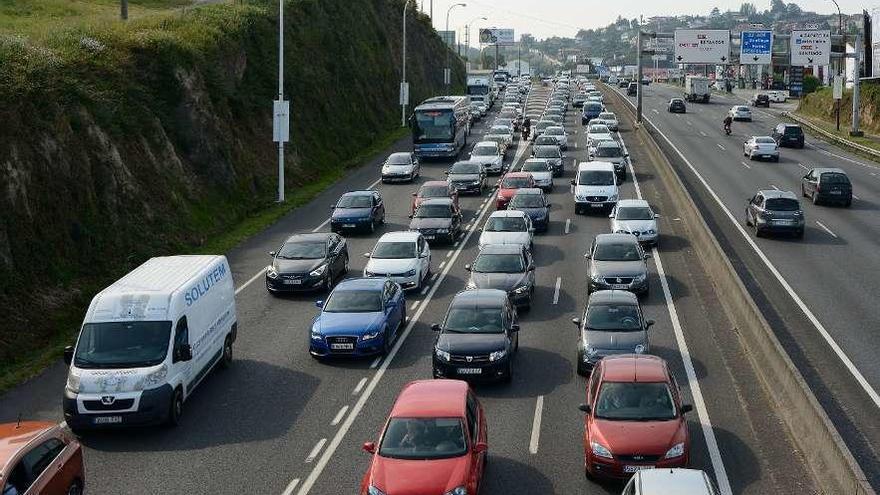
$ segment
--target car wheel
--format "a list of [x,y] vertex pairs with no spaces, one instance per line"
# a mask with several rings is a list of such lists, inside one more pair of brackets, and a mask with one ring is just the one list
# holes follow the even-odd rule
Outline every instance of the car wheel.
[[848,208],[851,207],[852,201],[852,199],[848,199],[844,204],[844,207]]
[[590,372],[584,363],[583,358],[583,352],[578,350],[577,357],[577,367],[576,365],[577,374],[581,376],[587,376]]
[[820,201],[817,193],[813,191],[811,200],[814,205],[819,205]]
[[349,272],[350,266],[350,260],[348,255],[346,254],[344,261],[344,267],[342,272],[339,276],[343,277]]
[[803,239],[804,237],[805,232],[802,228],[802,230],[800,230],[796,233],[796,237],[799,239]]
[[384,338],[382,354],[383,356],[387,356],[393,348],[393,341],[388,331],[387,326],[384,331]]
[[220,364],[221,368],[226,369],[230,368],[232,364],[233,358],[233,345],[232,340],[230,335],[225,338]]
[[802,197],[806,197],[809,195],[807,195],[804,187],[802,183],[801,189],[802,191]]
[[166,422],[167,426],[174,427],[179,426],[183,411],[183,403],[182,390],[178,387],[174,392],[169,408],[168,418]]
[[763,237],[763,233],[756,223],[754,227],[755,235],[757,238]]
[[512,364],[509,360],[508,362],[507,369],[505,373],[502,378],[503,383],[511,383],[513,378],[512,373]]
[[370,233],[374,233],[376,229],[376,224],[375,220],[371,220],[369,231]]
[[83,486],[81,480],[74,480],[68,488],[66,494],[69,495],[83,495]]
[[330,272],[328,268],[328,274],[325,279],[324,286],[324,290],[329,294],[332,290],[334,282],[334,277],[331,270]]

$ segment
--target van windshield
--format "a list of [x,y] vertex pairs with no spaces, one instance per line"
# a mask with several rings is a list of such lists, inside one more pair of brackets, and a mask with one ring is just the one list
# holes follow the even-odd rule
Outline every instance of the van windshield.
[[163,362],[167,355],[170,338],[171,321],[135,321],[133,322],[119,322],[89,323],[84,325],[77,346],[73,364],[79,368],[130,368],[154,366]]

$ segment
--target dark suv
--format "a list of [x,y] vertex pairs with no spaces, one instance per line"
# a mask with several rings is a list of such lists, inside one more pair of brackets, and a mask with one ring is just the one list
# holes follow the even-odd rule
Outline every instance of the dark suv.
[[636,96],[638,91],[639,83],[635,82],[631,82],[628,84],[627,91],[627,95],[630,96]]
[[769,108],[770,106],[770,102],[769,95],[761,93],[754,95],[752,101],[752,105],[756,107],[763,106]]
[[802,129],[799,125],[782,123],[775,127],[771,135],[780,147],[785,146],[800,148],[804,148],[804,134]]
[[796,195],[789,191],[770,190],[759,190],[756,195],[749,199],[746,209],[746,224],[754,228],[756,238],[770,232],[791,233],[801,239],[804,234],[805,224],[804,215],[801,209]]
[[852,185],[847,175],[842,169],[836,168],[814,168],[802,178],[802,196],[811,198],[813,204],[826,203],[839,203],[847,207],[851,206],[852,198]]

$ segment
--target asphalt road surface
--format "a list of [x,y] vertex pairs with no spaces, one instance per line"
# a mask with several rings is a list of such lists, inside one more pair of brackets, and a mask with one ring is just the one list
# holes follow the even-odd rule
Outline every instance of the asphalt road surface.
[[[328,206],[345,190],[376,187],[388,205],[387,222],[375,235],[348,237],[352,264],[349,276],[359,276],[366,260],[359,254],[369,251],[382,232],[407,229],[409,200],[418,184],[383,185],[377,181],[382,154],[347,176],[314,200],[228,253],[236,281],[239,332],[233,368],[210,375],[187,403],[180,427],[117,431],[90,435],[84,439],[89,493],[105,494],[184,493],[336,494],[357,492],[370,458],[359,449],[363,442],[376,439],[400,387],[411,380],[430,378],[433,337],[429,324],[439,321],[452,297],[466,285],[465,265],[475,258],[478,229],[493,208],[492,193],[461,198],[468,230],[454,246],[432,246],[432,284],[423,291],[407,295],[409,325],[386,359],[319,363],[308,355],[309,328],[320,294],[276,298],[266,293],[261,270],[270,262],[269,255],[289,233],[327,230]],[[660,214],[661,245],[650,261],[650,294],[642,300],[644,314],[658,322],[651,330],[652,352],[668,360],[688,402],[696,405],[689,417],[692,467],[707,470],[726,494],[813,493],[810,475],[755,378],[713,288],[687,240],[687,231],[667,204],[669,192],[652,171],[658,162],[658,152],[634,136],[627,114],[618,107],[622,136],[631,155],[632,167],[620,197],[645,197]],[[488,415],[490,462],[482,494],[539,493],[579,494],[621,493],[621,484],[595,484],[585,479],[583,468],[583,415],[576,407],[584,398],[584,379],[575,373],[577,331],[570,321],[586,303],[586,267],[583,256],[594,235],[609,231],[607,215],[576,216],[569,186],[574,163],[586,160],[585,138],[577,109],[567,113],[567,129],[571,132],[565,176],[555,179],[550,232],[535,237],[538,288],[532,310],[521,315],[520,347],[511,384],[476,387]],[[59,420],[66,369],[60,363],[0,399],[0,422],[18,417]],[[526,105],[533,117],[543,109],[549,90],[536,85]],[[442,179],[449,163],[423,163],[421,181]],[[506,162],[515,170],[528,155],[528,144],[519,142]],[[471,144],[484,132],[490,115],[472,131]],[[409,139],[403,139],[386,152],[412,149]],[[808,241],[820,233],[809,231]]]

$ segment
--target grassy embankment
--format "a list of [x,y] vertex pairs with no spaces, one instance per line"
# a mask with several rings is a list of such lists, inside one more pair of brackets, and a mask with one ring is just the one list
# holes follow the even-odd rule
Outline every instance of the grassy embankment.
[[852,109],[852,90],[845,91],[841,103],[841,131],[836,131],[836,105],[833,99],[831,88],[823,88],[813,93],[809,94],[801,100],[797,112],[799,116],[809,119],[811,123],[834,135],[880,151],[880,85],[870,84],[862,84],[860,98],[860,129],[865,133],[865,137],[854,137],[850,136]]

